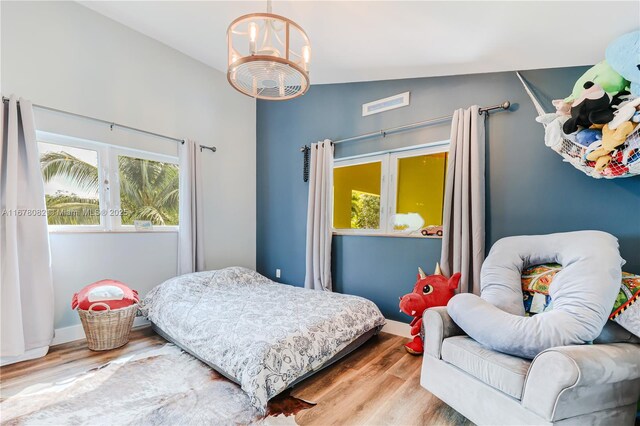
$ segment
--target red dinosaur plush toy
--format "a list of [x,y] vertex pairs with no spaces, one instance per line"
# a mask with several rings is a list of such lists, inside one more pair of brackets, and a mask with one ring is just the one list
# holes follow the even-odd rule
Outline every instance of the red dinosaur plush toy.
[[418,269],[417,281],[414,286],[413,292],[405,295],[400,298],[400,311],[415,318],[410,322],[411,330],[411,335],[414,336],[413,340],[405,345],[407,352],[414,355],[421,355],[423,352],[423,338],[421,335],[423,312],[428,308],[438,306],[446,306],[448,302],[454,295],[459,283],[461,274],[457,272],[449,279],[442,275],[439,265],[437,263],[434,275],[427,276],[421,268]]

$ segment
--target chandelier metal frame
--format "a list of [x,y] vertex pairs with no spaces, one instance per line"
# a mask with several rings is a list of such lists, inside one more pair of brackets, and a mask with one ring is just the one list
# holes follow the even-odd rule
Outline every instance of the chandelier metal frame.
[[[309,65],[311,52],[309,39],[302,27],[290,19],[276,14],[271,13],[271,5],[268,1],[268,13],[254,13],[241,16],[231,22],[227,30],[228,62],[227,78],[231,86],[241,93],[258,99],[275,100],[287,100],[303,95],[308,89],[310,85],[309,74]],[[277,41],[283,45],[283,56],[274,46],[267,44],[274,54],[266,54],[257,47],[257,22],[265,22],[265,40],[269,37],[275,37]],[[250,46],[248,55],[241,55],[239,50],[234,47],[234,35],[238,36]],[[297,52],[292,50],[291,44],[292,32],[296,32],[303,44],[301,51]],[[246,82],[242,82],[238,74],[244,72],[245,81],[248,77],[253,76],[253,84],[250,88]],[[260,72],[276,76],[276,79],[268,79],[258,82],[261,77]],[[248,31],[239,31],[238,28],[246,23],[249,27]],[[272,85],[268,87],[258,87],[267,80]],[[284,29],[284,42],[277,34]],[[254,25],[254,32],[251,36],[250,25]],[[291,80],[300,83],[291,85]],[[280,29],[276,28],[276,24],[281,24]]]

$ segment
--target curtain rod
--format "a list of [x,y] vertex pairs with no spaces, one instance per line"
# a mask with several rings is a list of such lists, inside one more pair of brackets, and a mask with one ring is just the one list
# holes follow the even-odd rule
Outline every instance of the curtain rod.
[[[86,119],[109,125],[111,130],[115,127],[117,127],[128,130],[161,138],[178,142],[184,145],[185,140],[168,136],[153,132],[117,123],[93,117],[81,114],[54,108],[37,104],[32,104],[33,107],[45,110],[64,114]],[[218,149],[214,146],[199,145],[201,151],[204,149],[210,150],[215,153]],[[3,95],[2,99],[3,103],[11,100]]]
[[[333,144],[335,144],[369,138],[376,136],[380,136],[384,137],[388,134],[409,130],[442,121],[452,119],[453,115],[448,115],[396,127],[381,130],[344,139],[333,141]],[[487,114],[491,111],[498,110],[508,110],[511,105],[510,101],[506,101],[498,105],[484,107],[480,108],[479,113],[481,114]]]

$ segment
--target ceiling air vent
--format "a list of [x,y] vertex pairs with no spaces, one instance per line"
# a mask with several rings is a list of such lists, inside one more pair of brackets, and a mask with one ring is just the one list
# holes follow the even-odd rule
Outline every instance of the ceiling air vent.
[[409,104],[410,92],[405,92],[400,94],[367,103],[362,105],[362,116],[366,116],[390,110],[410,105]]

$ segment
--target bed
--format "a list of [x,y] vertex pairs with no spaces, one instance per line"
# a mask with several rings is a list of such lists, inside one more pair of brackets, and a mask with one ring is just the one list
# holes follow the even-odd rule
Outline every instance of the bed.
[[252,405],[265,413],[268,400],[307,377],[343,357],[379,332],[385,321],[377,306],[371,301],[354,296],[310,290],[274,282],[252,270],[238,267],[183,275],[169,280],[153,289],[140,304],[140,309],[160,335],[193,355],[239,385],[249,395]]

